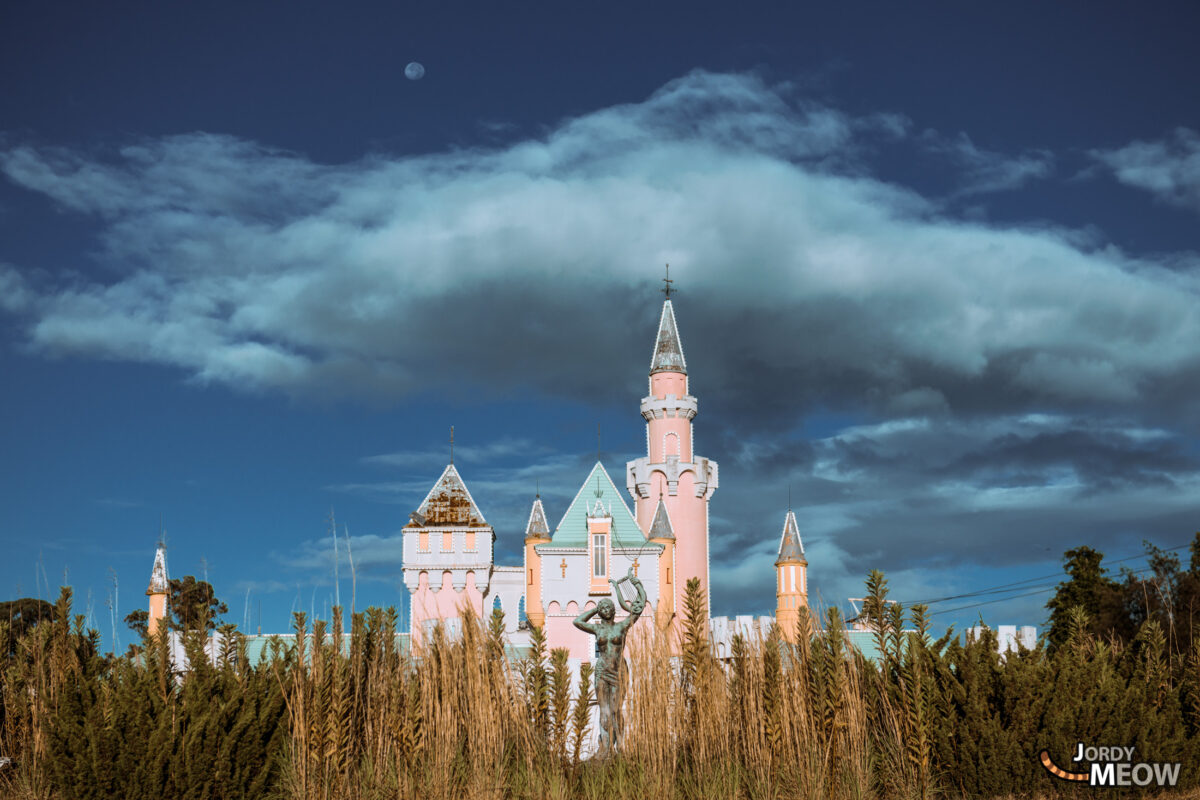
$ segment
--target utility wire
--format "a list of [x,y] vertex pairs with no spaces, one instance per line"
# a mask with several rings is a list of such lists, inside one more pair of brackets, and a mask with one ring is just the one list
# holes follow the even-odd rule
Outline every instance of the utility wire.
[[[1051,589],[1057,588],[1058,584],[1049,584],[1035,590],[1023,593],[967,605],[949,609],[943,609],[932,612],[927,616],[934,616],[977,607],[1045,593]],[[1146,567],[1138,570],[1132,571],[1132,575],[1150,571],[1151,567]]]
[[928,616],[932,617],[937,615],[950,613],[1005,601],[1044,593],[1047,589],[1040,589],[1038,590],[1010,597],[976,603],[949,609],[944,609],[930,613]]
[[[907,607],[919,604],[926,605],[960,599],[965,599],[994,593],[1001,590],[1020,587],[1033,582],[1055,579],[1062,579],[1064,573],[1061,572],[1022,580],[961,594],[917,601],[905,601],[900,604]],[[1110,561],[1109,564],[1116,564],[1147,557],[1146,553],[1142,553]],[[1188,548],[1192,542],[1177,547],[1165,549],[1161,552],[1174,552]],[[1134,574],[1146,571],[1148,567],[1141,570],[1136,570]]]

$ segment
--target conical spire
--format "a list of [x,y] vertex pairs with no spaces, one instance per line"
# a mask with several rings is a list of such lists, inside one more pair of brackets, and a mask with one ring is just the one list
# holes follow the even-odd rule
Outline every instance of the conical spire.
[[152,574],[147,594],[169,593],[169,585],[165,553],[165,544],[160,541],[157,547]]
[[663,307],[650,373],[667,372],[687,373],[686,364],[677,329],[672,303],[668,298]]
[[782,533],[778,559],[776,564],[805,561],[804,551],[794,512],[789,508]]
[[543,505],[540,496],[534,501],[526,531],[525,538],[550,539],[550,533]]
[[660,495],[659,502],[649,530],[649,539],[654,540],[671,540],[675,539],[672,525],[665,505]]

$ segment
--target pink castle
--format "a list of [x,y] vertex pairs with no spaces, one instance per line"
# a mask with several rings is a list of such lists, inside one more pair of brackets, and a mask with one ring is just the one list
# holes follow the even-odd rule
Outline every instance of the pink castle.
[[[648,393],[639,404],[646,428],[646,455],[626,463],[626,489],[633,502],[632,511],[603,464],[597,461],[552,531],[540,496],[534,498],[524,534],[524,564],[502,567],[493,561],[496,535],[451,461],[403,529],[403,579],[410,596],[410,636],[414,644],[427,636],[440,621],[455,636],[466,608],[485,621],[495,608],[504,611],[509,642],[519,647],[528,643],[527,623],[544,629],[550,648],[568,648],[572,661],[592,660],[592,637],[572,625],[573,618],[613,593],[609,581],[633,572],[645,586],[648,606],[637,626],[676,627],[681,619],[686,581],[697,577],[707,599],[709,595],[709,501],[718,487],[718,463],[695,453],[693,425],[699,402],[689,391],[688,371],[669,291],[663,305],[649,369]],[[807,563],[794,513],[787,511],[776,564],[776,617],[712,619],[709,626],[719,656],[734,633],[762,634],[777,618],[789,639],[801,608],[807,608]],[[168,591],[164,547],[159,543],[150,588],[150,631],[158,630],[165,616]]]
[[[688,371],[669,291],[661,313],[650,365],[647,394],[639,408],[646,425],[646,455],[626,464],[626,489],[634,504],[631,510],[604,465],[597,461],[552,531],[540,496],[534,499],[526,528],[523,566],[497,566],[493,559],[494,533],[453,464],[449,464],[403,530],[403,579],[411,595],[411,636],[420,641],[440,620],[454,633],[465,605],[485,619],[495,607],[504,611],[511,641],[520,645],[527,635],[520,623],[522,612],[530,624],[544,628],[550,647],[567,647],[572,659],[592,660],[591,637],[573,626],[573,618],[613,592],[609,578],[621,578],[631,569],[644,584],[648,600],[647,611],[637,625],[676,626],[683,608],[684,589],[689,578],[698,578],[707,598],[709,590],[709,501],[718,487],[718,464],[694,451],[693,421],[699,408],[697,398],[689,393]],[[783,616],[794,620],[800,606],[806,603],[806,567],[794,515],[788,514],[777,569],[777,604]]]

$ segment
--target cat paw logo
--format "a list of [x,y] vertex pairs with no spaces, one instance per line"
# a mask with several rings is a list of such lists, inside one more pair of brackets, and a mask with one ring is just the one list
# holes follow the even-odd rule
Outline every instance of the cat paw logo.
[[1073,762],[1088,762],[1082,766],[1088,770],[1083,772],[1065,770],[1056,765],[1047,750],[1041,750],[1040,760],[1045,769],[1057,778],[1067,781],[1085,783],[1093,787],[1144,787],[1152,785],[1175,787],[1182,763],[1133,762],[1134,747],[1089,746],[1079,742],[1073,757]]

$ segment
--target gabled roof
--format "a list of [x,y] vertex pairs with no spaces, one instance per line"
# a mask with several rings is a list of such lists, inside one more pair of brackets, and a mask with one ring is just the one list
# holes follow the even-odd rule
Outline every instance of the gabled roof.
[[675,539],[671,522],[665,505],[660,495],[659,502],[651,524],[648,538],[652,539]]
[[587,547],[587,519],[598,501],[602,501],[603,507],[612,517],[611,529],[612,543],[614,547],[647,545],[646,539],[611,478],[600,462],[596,463],[556,528],[550,543],[555,546]]
[[804,551],[794,512],[789,509],[782,532],[778,558],[776,564],[805,561]]
[[152,574],[148,590],[149,593],[167,593],[169,590],[169,583],[165,555],[165,546],[161,541],[157,547]]
[[664,302],[659,328],[651,365],[650,374],[666,371],[687,374],[686,363],[679,337],[671,301],[669,299]]
[[535,538],[550,539],[550,533],[543,505],[539,495],[535,500],[533,504],[525,535],[525,539]]
[[488,524],[466,487],[454,465],[449,464],[417,510],[417,514],[424,518],[426,527],[484,527]]

